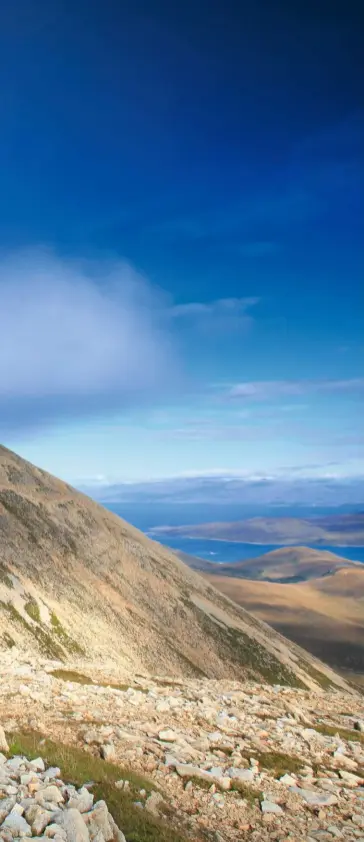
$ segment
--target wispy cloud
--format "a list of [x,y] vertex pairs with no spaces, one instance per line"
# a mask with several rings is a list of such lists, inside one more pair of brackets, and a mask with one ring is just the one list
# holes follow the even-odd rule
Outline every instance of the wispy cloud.
[[249,381],[236,384],[229,389],[226,396],[231,399],[252,400],[273,400],[281,398],[307,395],[311,393],[352,392],[360,392],[364,391],[364,378],[353,378],[338,380],[333,379],[311,380],[295,380]]
[[246,297],[242,298],[223,298],[207,302],[189,302],[172,306],[167,310],[167,316],[181,329],[192,328],[215,335],[223,333],[247,329],[253,324],[254,318],[249,311],[259,303],[260,297]]
[[175,305],[168,309],[168,314],[173,318],[190,318],[221,315],[233,315],[245,313],[252,307],[259,303],[259,297],[247,297],[245,298],[225,298],[219,299],[209,302],[190,302],[183,304]]
[[108,404],[119,406],[138,401],[142,396],[155,394],[171,377],[173,365],[173,350],[161,317],[165,304],[164,297],[126,263],[85,263],[62,260],[44,249],[2,260],[0,264],[0,409],[1,427],[5,430],[35,425],[63,417],[107,408]]

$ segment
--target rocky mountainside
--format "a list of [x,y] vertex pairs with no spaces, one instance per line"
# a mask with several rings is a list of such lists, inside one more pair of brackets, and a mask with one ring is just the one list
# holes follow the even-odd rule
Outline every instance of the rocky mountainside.
[[175,676],[206,676],[210,678],[252,679],[290,686],[345,686],[343,680],[332,671],[229,600],[191,570],[166,549],[148,539],[144,535],[73,488],[33,466],[6,449],[0,448],[0,641],[3,648],[16,646],[65,660],[74,657],[117,663],[127,676],[140,670]]
[[171,681],[153,676],[131,676],[127,684],[120,683],[120,669],[88,663],[82,673],[79,664],[70,664],[67,672],[61,664],[14,650],[3,653],[0,664],[0,753],[0,784],[0,840],[10,842],[20,836],[47,842],[147,842],[363,842],[364,836],[364,698],[337,690],[313,691],[245,682],[191,678]]

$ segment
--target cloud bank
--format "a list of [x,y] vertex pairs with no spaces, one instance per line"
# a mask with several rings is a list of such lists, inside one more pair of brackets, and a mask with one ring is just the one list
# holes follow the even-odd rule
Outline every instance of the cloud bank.
[[165,303],[162,293],[153,287],[126,262],[92,263],[61,260],[45,249],[0,260],[0,429],[12,432],[18,428],[26,428],[66,416],[101,411],[109,406],[120,407],[154,395],[170,381],[174,367],[173,351],[167,327],[161,316]]
[[364,378],[348,378],[350,379],[336,380],[323,379],[321,380],[289,380],[255,381],[238,383],[231,387],[228,393],[228,397],[234,399],[271,400],[289,396],[300,396],[312,393],[364,392]]
[[[103,503],[168,504],[204,504],[213,506],[219,504],[255,506],[310,506],[349,506],[360,507],[363,496],[363,475],[340,477],[340,466],[330,463],[326,466],[315,465],[282,470],[275,475],[230,473],[218,472],[207,474],[185,476],[142,482],[118,483],[78,484],[81,489]],[[244,516],[241,511],[236,518]]]

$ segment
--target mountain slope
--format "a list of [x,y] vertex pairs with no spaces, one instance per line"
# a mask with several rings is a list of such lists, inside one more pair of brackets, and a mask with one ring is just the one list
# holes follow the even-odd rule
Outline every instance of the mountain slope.
[[334,515],[324,518],[311,518],[275,517],[269,518],[257,517],[241,521],[208,523],[175,527],[156,527],[152,531],[156,538],[159,534],[236,541],[248,543],[292,545],[299,543],[312,544],[320,546],[326,544],[334,546],[364,546],[364,513],[344,515]]
[[237,602],[295,642],[305,647],[316,656],[323,659],[336,669],[343,669],[364,675],[364,565],[359,564],[334,570],[331,574],[292,584],[232,577],[228,575],[214,575],[210,572],[205,576],[227,596]]
[[118,663],[126,671],[145,670],[161,674],[263,679],[275,683],[312,684],[312,676],[323,684],[341,682],[335,675],[219,593],[168,551],[69,486],[26,462],[6,449],[0,448],[0,639],[3,646],[17,644],[54,657],[98,659]]

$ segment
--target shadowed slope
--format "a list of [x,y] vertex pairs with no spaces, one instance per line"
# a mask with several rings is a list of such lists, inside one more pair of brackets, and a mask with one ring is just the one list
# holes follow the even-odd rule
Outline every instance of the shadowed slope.
[[293,584],[285,584],[206,574],[207,578],[225,594],[288,637],[337,668],[364,673],[364,565],[359,564],[336,570],[330,575]]

